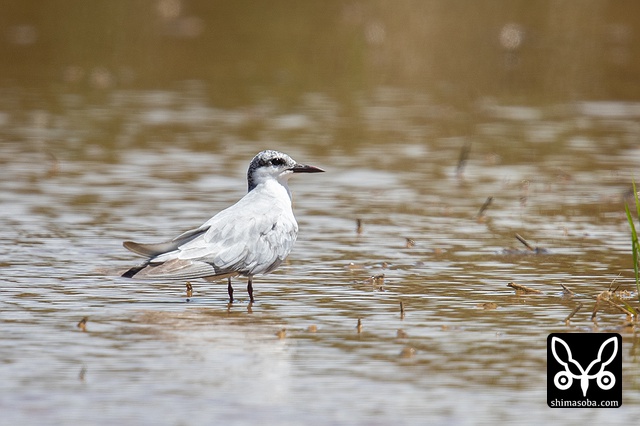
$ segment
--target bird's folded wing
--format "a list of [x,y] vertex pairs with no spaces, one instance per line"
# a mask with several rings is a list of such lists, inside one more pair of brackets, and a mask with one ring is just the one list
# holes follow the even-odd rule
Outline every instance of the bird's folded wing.
[[181,245],[185,244],[206,233],[209,228],[209,225],[204,225],[199,228],[187,231],[172,240],[160,243],[148,244],[138,243],[131,241],[124,241],[123,246],[129,250],[144,257],[151,258],[178,249]]
[[135,278],[146,279],[194,279],[204,277],[210,277],[219,275],[214,267],[207,263],[199,261],[177,259],[173,259],[158,265],[150,265],[143,269],[135,275]]
[[241,221],[223,220],[212,224],[208,231],[199,238],[190,241],[179,248],[179,252],[171,253],[157,257],[157,261],[168,260],[171,255],[184,260],[199,260],[215,265],[215,269],[221,273],[236,272],[249,275],[263,273],[276,267],[289,253],[295,241],[297,232],[297,225],[292,221],[283,220],[271,211],[269,215],[254,215]]

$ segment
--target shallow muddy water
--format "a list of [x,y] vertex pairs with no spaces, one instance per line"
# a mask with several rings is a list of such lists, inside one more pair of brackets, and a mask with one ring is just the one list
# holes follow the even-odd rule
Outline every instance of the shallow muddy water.
[[[610,288],[637,308],[629,226],[623,208],[640,163],[639,7],[629,2],[586,1],[578,8],[567,2],[340,2],[221,2],[174,0],[93,3],[71,0],[62,13],[58,2],[23,2],[4,9],[0,53],[0,425],[186,425],[233,424],[314,425],[628,424],[640,416],[640,383],[637,326],[615,307],[603,303],[592,321],[597,296]],[[292,254],[274,274],[254,278],[256,302],[249,305],[244,280],[234,279],[236,302],[229,306],[225,282],[192,281],[193,293],[187,296],[186,282],[145,282],[120,278],[117,273],[141,261],[122,247],[122,240],[160,242],[198,225],[245,194],[247,164],[256,153],[267,148],[285,151],[298,161],[322,167],[327,173],[297,176],[290,181],[300,232]],[[623,399],[618,409],[552,409],[547,406],[547,337],[551,332],[616,332],[622,335]],[[524,285],[540,293],[518,295],[509,283]]]
[[[318,138],[320,112],[302,104],[295,117],[269,116],[251,127],[258,140],[240,140],[243,128],[232,127],[243,111],[205,110],[205,122],[192,123],[194,134],[215,122],[218,137],[230,139],[207,150],[186,146],[176,138],[154,146],[110,149],[98,144],[77,144],[64,133],[89,131],[93,123],[71,127],[73,113],[34,112],[23,127],[4,126],[5,137],[15,139],[2,145],[2,274],[1,407],[6,425],[30,420],[42,424],[112,424],[116,422],[139,424],[242,424],[258,419],[271,424],[411,424],[418,423],[471,424],[498,421],[566,421],[564,411],[546,407],[546,337],[553,331],[616,331],[623,335],[623,408],[572,410],[571,421],[622,421],[634,413],[639,400],[636,327],[625,326],[625,316],[611,308],[599,312],[595,323],[590,319],[596,296],[615,282],[636,305],[628,227],[622,206],[640,155],[635,143],[637,104],[599,105],[617,111],[615,116],[595,117],[583,103],[528,111],[540,119],[517,120],[478,110],[471,135],[453,139],[422,126],[397,125],[392,101],[381,94],[362,109],[360,118],[373,138],[387,138],[385,126],[395,126],[387,144],[374,141],[349,149],[303,142]],[[244,194],[246,165],[254,153],[266,147],[285,150],[298,160],[326,168],[325,174],[298,176],[290,182],[301,233],[292,255],[276,273],[255,280],[257,302],[249,306],[243,281],[235,279],[237,303],[228,306],[225,283],[193,282],[193,295],[187,299],[185,282],[140,282],[117,277],[114,273],[139,261],[120,246],[123,239],[163,240],[200,223]],[[135,111],[119,128],[148,132],[139,116],[160,114],[150,106]],[[506,285],[511,281],[540,290],[541,294],[519,295]],[[515,237],[516,232],[544,251],[531,253]],[[464,168],[458,169],[460,152],[468,145],[470,149]],[[580,301],[584,306],[567,326],[564,320]],[[385,109],[388,122],[372,119],[376,109]],[[272,126],[284,122],[299,123],[295,131]],[[479,219],[476,215],[488,196],[494,199]],[[577,294],[564,295],[561,283]],[[154,95],[179,98],[179,92]],[[85,332],[76,326],[86,316]],[[74,113],[91,114],[85,105]],[[501,114],[519,109],[501,106]],[[167,118],[174,112],[169,105],[163,113]]]

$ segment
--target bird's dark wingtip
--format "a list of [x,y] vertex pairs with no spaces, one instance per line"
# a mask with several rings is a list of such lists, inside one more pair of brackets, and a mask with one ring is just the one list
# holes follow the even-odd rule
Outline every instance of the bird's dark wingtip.
[[133,278],[133,277],[147,266],[147,264],[146,263],[141,265],[133,267],[128,270],[121,275],[121,277],[128,278]]

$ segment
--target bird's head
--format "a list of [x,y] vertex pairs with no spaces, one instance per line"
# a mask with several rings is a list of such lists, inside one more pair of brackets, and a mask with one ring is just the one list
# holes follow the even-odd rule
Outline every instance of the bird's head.
[[258,185],[270,179],[274,179],[286,185],[286,182],[293,173],[312,173],[323,172],[325,171],[317,167],[298,163],[285,153],[272,150],[266,150],[257,154],[251,162],[247,173],[248,189],[250,191]]

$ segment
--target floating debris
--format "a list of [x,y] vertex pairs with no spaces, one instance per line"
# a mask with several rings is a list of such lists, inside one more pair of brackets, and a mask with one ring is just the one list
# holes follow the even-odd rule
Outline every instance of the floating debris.
[[309,325],[311,326],[307,327],[306,331],[312,333],[316,333],[317,331],[317,326],[315,325]]
[[84,332],[86,332],[86,326],[88,319],[88,317],[84,317],[78,322],[77,327],[79,328]]
[[415,243],[416,244],[414,239],[410,238],[406,237],[408,238],[405,238],[405,247],[407,248],[411,248],[415,247]]
[[401,358],[409,358],[413,357],[416,353],[416,349],[410,346],[405,346],[401,351],[399,355],[400,355]]
[[408,336],[408,335],[404,330],[400,329],[398,329],[396,335],[397,338],[402,339],[407,338]]
[[617,291],[619,299],[620,298],[630,298],[632,297],[632,293],[628,290],[619,290]]
[[86,370],[87,372],[86,366],[82,366],[81,371],[80,369],[79,375],[78,377],[80,381],[84,381],[85,380]]
[[536,294],[540,294],[543,292],[542,291],[518,284],[514,282],[511,282],[507,284],[507,286],[512,288],[518,293]]
[[372,286],[374,291],[385,291],[384,285],[385,279],[385,275],[383,274],[377,274],[379,275],[375,275],[371,276],[365,280],[361,281],[356,281],[364,284],[368,284]]
[[370,277],[369,280],[373,285],[381,286],[384,284],[385,276],[384,274],[379,274]]
[[[613,290],[606,290],[602,292],[596,297],[596,302],[592,314],[591,319],[594,320],[596,316],[602,305],[610,306],[622,313],[634,317],[638,317],[638,311],[634,308],[627,302],[615,294],[617,288]],[[618,305],[619,302],[622,306]]]
[[563,289],[563,293],[564,295],[568,295],[572,296],[576,294],[566,286],[564,284],[560,284]]
[[498,305],[496,303],[492,302],[487,302],[483,303],[480,303],[476,305],[478,307],[486,310],[490,310],[497,309]]
[[283,328],[277,332],[276,335],[278,338],[279,339],[284,339],[286,336],[286,328]]
[[353,270],[365,269],[365,265],[356,263],[352,262],[351,261],[347,267],[348,269]]
[[[629,316],[633,319],[638,317],[638,311],[622,298],[627,298],[631,296],[631,293],[626,290],[619,290],[619,286],[612,290],[611,289],[618,278],[615,278],[610,284],[608,289],[600,293],[596,298],[596,303],[593,310],[591,319],[595,321],[595,318],[600,307],[603,303],[609,305],[623,313]],[[622,306],[618,305],[622,303]]]

